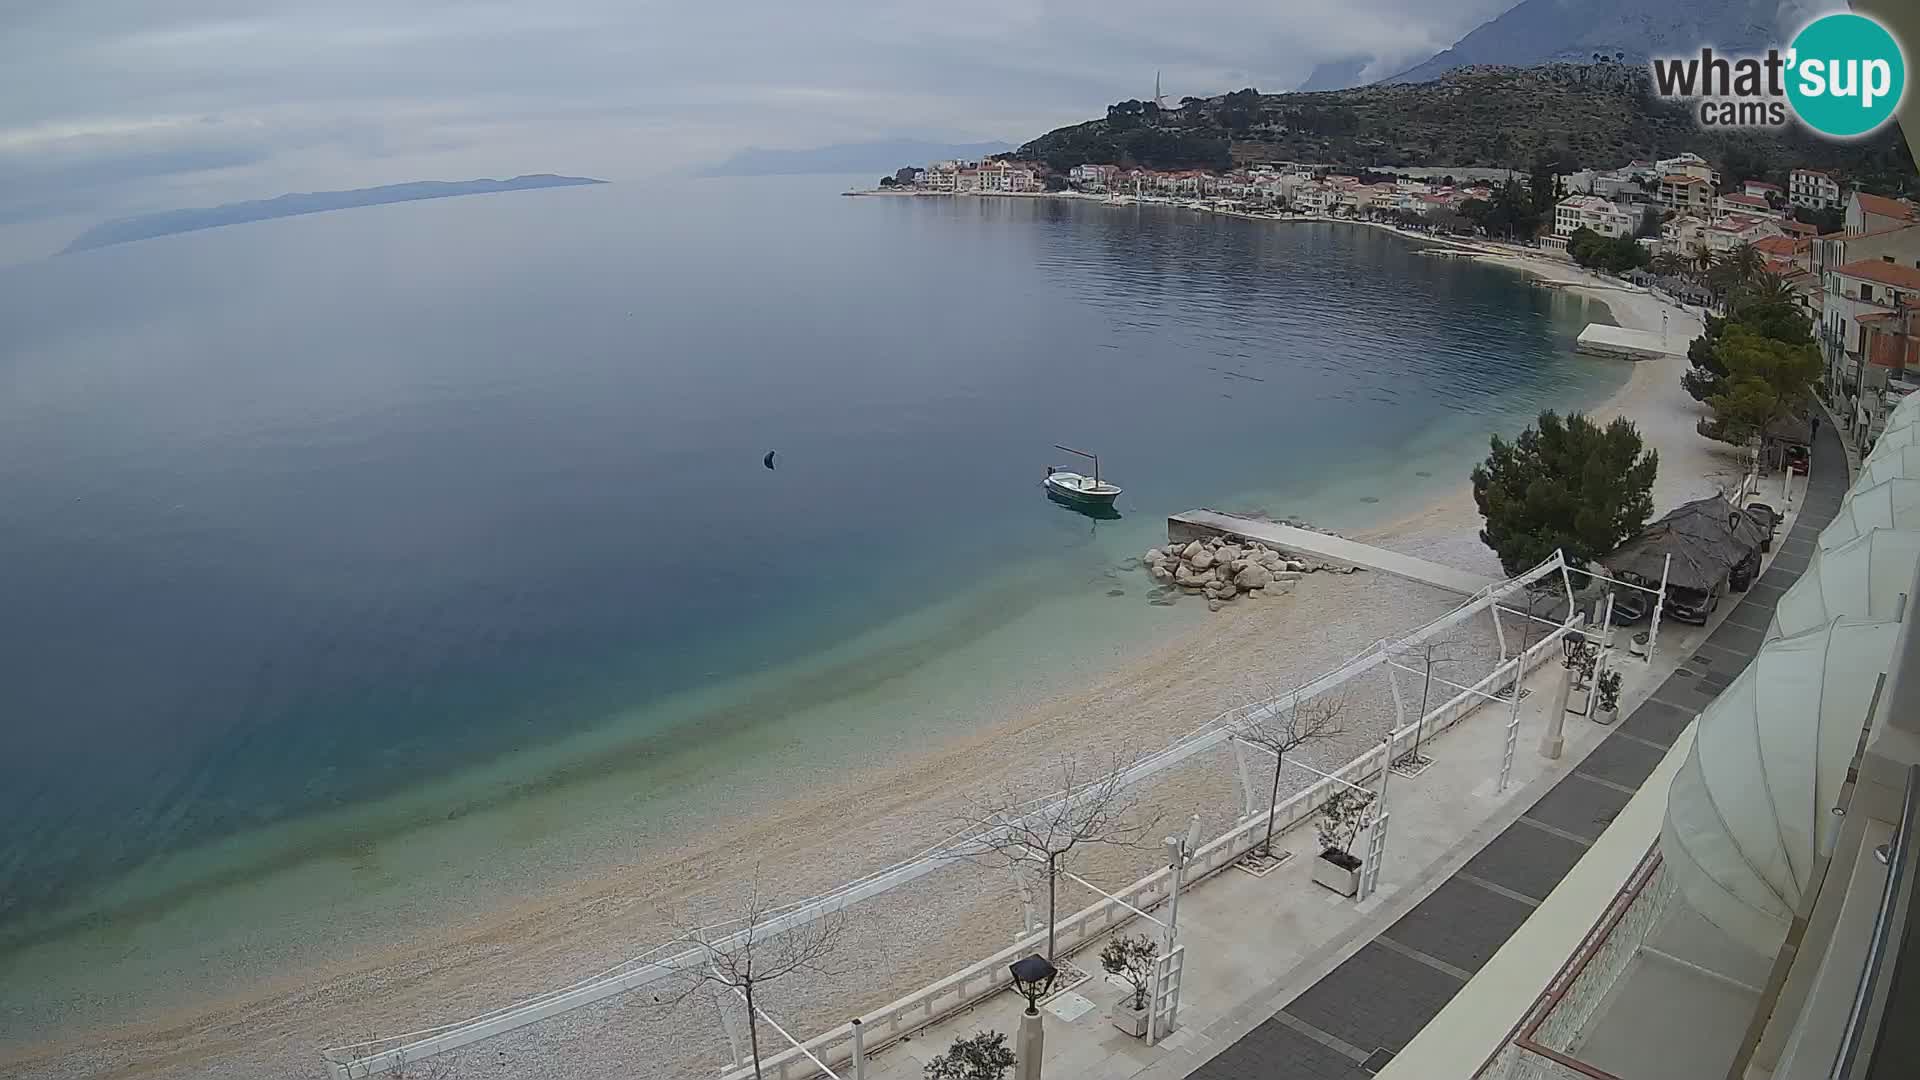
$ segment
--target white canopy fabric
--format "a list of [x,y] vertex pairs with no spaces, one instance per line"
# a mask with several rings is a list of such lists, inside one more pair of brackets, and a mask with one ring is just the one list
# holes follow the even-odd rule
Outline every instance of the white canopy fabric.
[[1920,532],[1875,528],[1843,544],[1817,548],[1805,572],[1780,598],[1766,632],[1768,638],[1790,636],[1821,627],[1842,616],[1854,616],[1893,621],[1900,615],[1900,597],[1911,590],[1916,567],[1920,565]]
[[1875,528],[1920,529],[1920,478],[1896,478],[1854,491],[1848,495],[1835,519],[1819,534],[1817,546],[1822,549],[1840,546]]
[[1920,444],[1899,447],[1884,447],[1880,444],[1862,463],[1861,471],[1854,481],[1853,490],[1858,490],[1892,479],[1912,477],[1920,479]]
[[1758,656],[1700,716],[1694,745],[1672,784],[1660,846],[1666,868],[1692,908],[1719,928],[1764,956],[1775,953],[1809,884],[1816,857],[1831,846],[1834,806],[1862,731],[1877,679],[1889,666],[1898,623],[1843,619],[1810,631],[1765,642]]
[[1920,443],[1920,421],[1911,418],[1900,427],[1888,427],[1875,441],[1874,450],[1869,453],[1869,459],[1885,453],[1890,454],[1901,449]]

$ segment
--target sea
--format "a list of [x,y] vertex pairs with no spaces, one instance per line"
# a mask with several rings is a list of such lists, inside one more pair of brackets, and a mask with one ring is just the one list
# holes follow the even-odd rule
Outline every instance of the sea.
[[[1594,404],[1625,383],[1627,365],[1574,354],[1574,336],[1606,308],[1366,226],[1252,221],[1173,208],[1051,199],[841,197],[853,177],[633,181],[355,209],[148,240],[0,270],[0,1004],[36,1031],[196,973],[211,981],[268,973],[314,934],[395,936],[490,895],[591,872],[728,800],[965,732],[1015,701],[1102,670],[1208,616],[1197,604],[1154,605],[1121,561],[1162,538],[1167,514],[1202,505],[1355,530],[1404,516],[1461,485],[1492,432],[1513,434],[1540,410]],[[1055,444],[1098,453],[1102,476],[1124,487],[1115,517],[1092,518],[1045,497],[1044,468],[1085,465]]]

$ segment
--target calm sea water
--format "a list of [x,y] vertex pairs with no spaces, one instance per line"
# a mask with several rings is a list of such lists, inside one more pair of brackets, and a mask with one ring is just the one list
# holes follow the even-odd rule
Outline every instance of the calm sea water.
[[[605,775],[641,776],[637,806],[794,754],[845,694],[917,671],[932,656],[975,647],[993,668],[909,695],[961,704],[916,715],[926,725],[962,723],[966,693],[1021,676],[1006,657],[1069,654],[1180,615],[1105,593],[1113,560],[1159,537],[1165,513],[1204,504],[1263,509],[1345,526],[1404,512],[1461,477],[1489,430],[1515,430],[1536,409],[1597,400],[1625,378],[1625,368],[1572,355],[1572,336],[1602,314],[1494,268],[1423,256],[1402,239],[1353,227],[1261,224],[1178,212],[1044,201],[840,199],[837,181],[781,179],[519,193],[367,209],[141,242],[0,272],[0,944],[44,941],[470,811]],[[1035,486],[1056,442],[1098,449],[1105,474],[1125,486],[1122,521],[1095,523],[1050,504]],[[982,644],[1046,603],[1065,605],[1042,649]]]

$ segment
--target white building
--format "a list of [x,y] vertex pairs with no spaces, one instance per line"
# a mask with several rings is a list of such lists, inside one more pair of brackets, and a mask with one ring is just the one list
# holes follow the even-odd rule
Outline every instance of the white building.
[[1727,216],[1706,229],[1705,236],[1708,249],[1716,254],[1726,253],[1744,244],[1754,244],[1767,238],[1785,236],[1784,230],[1771,218],[1737,214]]
[[1820,170],[1797,168],[1791,171],[1788,196],[1789,202],[1795,206],[1819,210],[1838,206],[1841,202],[1840,186],[1831,174]]
[[1882,231],[1887,229],[1903,227],[1915,221],[1916,211],[1912,205],[1903,201],[1856,191],[1849,198],[1846,205],[1844,231],[1851,236]]
[[1575,195],[1562,200],[1556,207],[1552,233],[1563,240],[1580,228],[1587,228],[1605,237],[1632,236],[1638,221],[1638,216],[1615,203],[1597,196]]
[[1704,158],[1692,153],[1684,153],[1672,158],[1659,160],[1655,165],[1661,176],[1681,175],[1692,176],[1712,184],[1719,184],[1719,175]]

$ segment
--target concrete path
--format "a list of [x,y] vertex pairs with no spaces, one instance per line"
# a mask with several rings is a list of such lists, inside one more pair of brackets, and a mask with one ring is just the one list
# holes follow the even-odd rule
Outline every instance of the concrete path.
[[1495,583],[1495,579],[1340,537],[1286,525],[1201,509],[1170,516],[1168,530],[1170,542],[1222,533],[1263,542],[1282,551],[1320,561],[1362,567],[1470,596]]
[[[1208,1080],[1361,1080],[1388,1068],[1395,1054],[1439,1012],[1557,885],[1638,789],[1682,731],[1756,655],[1775,604],[1809,564],[1817,535],[1836,515],[1848,485],[1847,457],[1830,423],[1817,436],[1811,474],[1791,530],[1777,543],[1768,569],[1683,662],[1579,763],[1510,825],[1399,920],[1190,1075]],[[1394,1080],[1422,1076],[1416,1062],[1389,1071]]]

